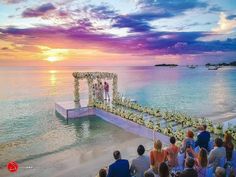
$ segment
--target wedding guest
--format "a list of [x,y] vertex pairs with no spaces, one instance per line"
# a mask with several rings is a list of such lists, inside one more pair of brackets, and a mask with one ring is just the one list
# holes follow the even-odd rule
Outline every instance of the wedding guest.
[[226,177],[226,173],[225,169],[221,167],[217,167],[215,171],[215,177]]
[[109,85],[105,80],[104,85],[105,99],[106,100],[110,100],[109,89]]
[[226,151],[226,155],[227,161],[231,161],[232,159],[233,152],[234,148],[234,144],[232,142],[232,138],[231,134],[227,133],[225,133],[224,137],[224,141],[223,146],[225,147]]
[[162,162],[159,167],[159,177],[169,177],[169,169],[166,163],[164,162]]
[[159,177],[158,170],[158,169],[154,171],[152,167],[151,167],[143,174],[148,173],[150,173],[154,175],[154,177]]
[[137,152],[139,156],[135,159],[132,162],[130,169],[131,174],[136,177],[144,177],[144,172],[149,169],[150,165],[150,162],[148,156],[144,155],[145,149],[143,145],[139,145],[137,149]]
[[151,167],[156,174],[158,173],[158,170],[160,163],[164,162],[166,159],[166,154],[165,150],[162,149],[162,142],[159,140],[158,140],[154,142],[154,147],[152,151],[150,153],[150,161]]
[[214,149],[210,151],[209,158],[209,164],[212,164],[213,166],[214,172],[216,168],[216,167],[220,165],[220,162],[221,158],[225,158],[226,156],[226,151],[224,146],[223,148],[223,142],[221,138],[216,138],[215,141],[215,145]]
[[179,152],[179,148],[175,145],[176,141],[175,137],[170,137],[170,144],[168,148],[166,149],[166,153],[167,157],[168,165],[170,168],[176,167],[178,164],[178,159],[177,157]]
[[115,160],[117,160],[114,163],[109,166],[108,174],[107,177],[131,177],[130,174],[129,168],[129,164],[128,160],[124,159],[121,159],[121,156],[120,151],[114,151],[113,155]]
[[99,170],[99,176],[97,177],[106,177],[107,176],[107,172],[106,169],[103,168]]
[[180,177],[198,177],[198,175],[197,171],[193,168],[195,163],[194,159],[190,157],[188,157],[187,159],[186,157],[185,163],[185,167],[184,171],[180,174]]
[[198,154],[197,153],[196,166],[196,170],[198,174],[198,177],[205,177],[206,172],[208,164],[208,153],[206,149],[205,148],[201,148]]
[[210,134],[207,130],[207,125],[202,125],[204,126],[200,127],[201,132],[197,135],[197,139],[195,143],[195,147],[199,146],[199,148],[203,148],[202,147],[206,149],[207,150],[208,150],[208,146],[210,139]]
[[144,177],[155,177],[153,173],[151,172],[145,172]]
[[184,139],[182,143],[181,152],[185,152],[187,148],[190,148],[190,146],[193,150],[195,147],[195,142],[193,138],[194,137],[194,133],[190,130],[188,130],[186,134],[186,138]]

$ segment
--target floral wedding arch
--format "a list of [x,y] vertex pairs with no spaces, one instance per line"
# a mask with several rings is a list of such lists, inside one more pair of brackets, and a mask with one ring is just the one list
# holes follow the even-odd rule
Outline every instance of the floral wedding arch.
[[93,83],[96,79],[98,83],[102,81],[102,79],[107,80],[113,80],[112,84],[113,86],[112,92],[113,91],[112,95],[112,99],[115,99],[118,93],[118,84],[117,86],[118,79],[117,74],[113,73],[103,72],[75,72],[72,74],[74,78],[74,101],[76,102],[80,102],[79,84],[79,80],[87,79],[89,92],[88,99],[89,97],[88,106],[92,106],[93,104]]

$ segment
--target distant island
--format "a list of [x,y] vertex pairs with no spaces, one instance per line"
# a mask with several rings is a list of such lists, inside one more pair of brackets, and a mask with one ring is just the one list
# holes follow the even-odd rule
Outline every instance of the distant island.
[[236,66],[236,61],[232,61],[234,62],[226,63],[222,63],[214,64],[208,63],[205,65],[206,67],[213,66]]
[[157,66],[160,67],[158,66],[165,67],[175,67],[179,65],[176,64],[158,64],[154,65]]

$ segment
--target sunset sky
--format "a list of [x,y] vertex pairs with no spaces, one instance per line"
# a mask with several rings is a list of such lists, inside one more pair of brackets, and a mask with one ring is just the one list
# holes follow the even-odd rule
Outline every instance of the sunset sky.
[[89,0],[49,0],[0,0],[0,66],[86,66],[91,65],[95,66],[100,65],[104,66],[117,65],[152,65],[158,63],[199,64],[204,64],[208,62],[227,62],[236,60],[236,0],[126,0],[111,0],[107,1]]

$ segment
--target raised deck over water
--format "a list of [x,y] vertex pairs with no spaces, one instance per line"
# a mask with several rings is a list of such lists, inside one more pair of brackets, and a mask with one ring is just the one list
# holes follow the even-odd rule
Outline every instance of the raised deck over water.
[[[236,133],[235,129],[236,121],[235,119],[224,122],[217,123],[213,120],[210,120],[206,118],[196,117],[192,117],[183,113],[178,112],[162,111],[160,109],[144,106],[128,98],[125,98],[118,93],[118,79],[117,74],[113,73],[99,72],[73,72],[74,82],[74,101],[63,102],[59,102],[55,104],[56,111],[63,116],[66,120],[94,115],[99,117],[115,125],[135,134],[151,139],[157,138],[161,140],[165,143],[169,143],[168,136],[175,136],[180,144],[185,137],[186,131],[190,129],[195,132],[199,131],[199,127],[205,124],[208,128],[208,130],[213,136],[211,137],[219,136],[223,136],[224,132],[232,134],[233,139],[236,140]],[[112,80],[112,98],[110,103],[103,100],[103,89],[102,80]],[[81,100],[79,92],[79,80],[87,78],[88,86],[88,100]],[[95,88],[94,82],[99,83],[99,87]],[[96,90],[99,91],[96,95]]]
[[75,103],[72,101],[68,101],[66,102],[59,102],[55,103],[55,108],[56,112],[60,114],[62,116],[67,120],[81,117],[94,115],[99,117],[106,121],[115,125],[127,131],[146,138],[151,139],[160,139],[163,143],[168,144],[169,144],[169,137],[165,135],[158,132],[152,130],[144,126],[140,125],[136,123],[123,118],[119,116],[103,110],[98,108],[88,107],[83,106],[83,104],[80,106]]

